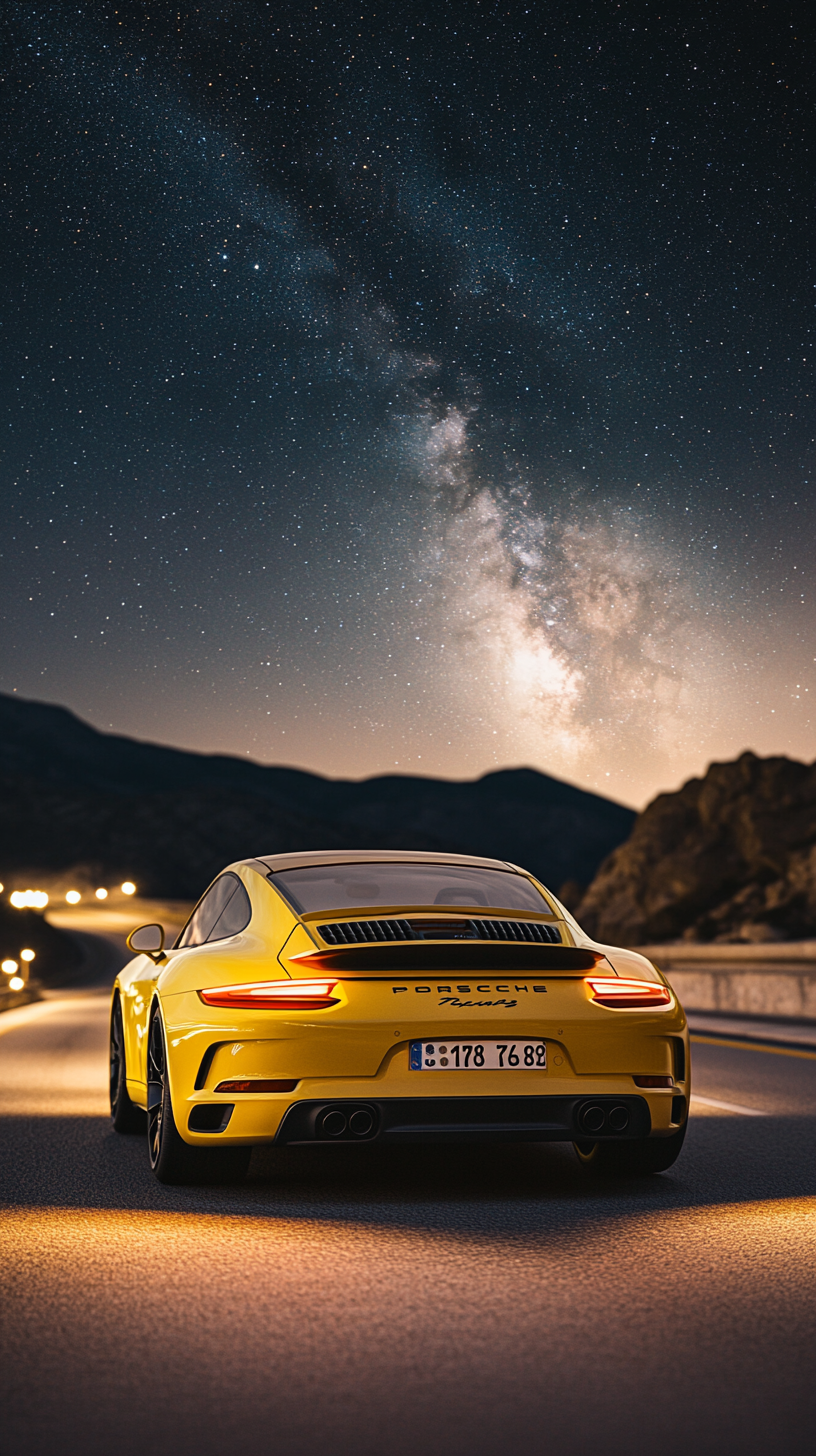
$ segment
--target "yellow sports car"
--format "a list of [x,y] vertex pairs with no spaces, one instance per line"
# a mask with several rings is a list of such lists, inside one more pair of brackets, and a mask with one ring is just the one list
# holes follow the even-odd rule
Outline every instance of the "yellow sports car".
[[172,949],[165,948],[162,926],[142,926],[127,941],[135,956],[116,978],[111,1015],[111,1099],[114,1128],[122,1132],[143,1130],[146,1116],[150,1165],[163,1183],[226,1181],[244,1176],[253,1145],[571,1141],[586,1167],[613,1172],[660,1172],[674,1163],[684,1141],[689,1099],[688,1032],[683,1010],[661,973],[642,955],[591,941],[560,902],[530,874],[508,863],[476,857],[408,852],[311,852],[249,859],[226,868],[206,891]]

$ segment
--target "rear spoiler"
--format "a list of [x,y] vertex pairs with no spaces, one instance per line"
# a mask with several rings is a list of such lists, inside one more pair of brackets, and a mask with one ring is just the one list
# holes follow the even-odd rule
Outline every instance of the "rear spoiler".
[[385,972],[403,975],[412,973],[427,974],[454,972],[464,974],[514,973],[541,974],[557,972],[579,974],[594,970],[607,959],[601,951],[552,944],[461,942],[444,943],[422,942],[403,942],[380,944],[356,944],[304,952],[285,958],[294,966],[322,973],[359,973],[375,975]]

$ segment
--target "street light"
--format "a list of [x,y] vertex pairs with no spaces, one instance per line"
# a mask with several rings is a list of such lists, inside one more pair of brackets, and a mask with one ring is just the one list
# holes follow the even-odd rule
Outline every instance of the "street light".
[[6,958],[0,964],[0,969],[6,975],[10,977],[8,984],[9,990],[18,991],[23,989],[25,985],[25,979],[18,974],[19,967],[17,962],[10,958]]
[[81,899],[81,893],[75,890],[71,890],[67,892],[65,898],[68,904],[74,905],[79,903]]
[[103,901],[108,897],[108,890],[105,888],[98,888],[95,892],[95,896],[98,900]]
[[124,894],[129,896],[135,894],[136,891],[136,887],[134,883],[130,881],[125,881],[121,886],[121,890]]
[[23,891],[14,891],[10,896],[10,903],[16,908],[31,908],[42,909],[49,903],[49,895],[45,892],[31,889]]

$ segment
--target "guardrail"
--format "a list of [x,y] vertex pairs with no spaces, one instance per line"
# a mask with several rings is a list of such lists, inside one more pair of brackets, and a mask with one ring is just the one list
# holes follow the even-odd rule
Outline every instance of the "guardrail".
[[666,976],[687,1011],[704,1012],[816,1022],[816,941],[751,944],[706,944],[684,943],[638,947]]

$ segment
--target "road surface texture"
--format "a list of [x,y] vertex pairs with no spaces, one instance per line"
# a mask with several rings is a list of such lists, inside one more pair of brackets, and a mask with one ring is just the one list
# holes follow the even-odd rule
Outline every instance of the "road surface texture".
[[106,1116],[107,992],[100,984],[0,1016],[0,1111],[2,1123],[2,1456],[81,1452],[85,1456],[381,1456],[503,1456],[513,1452],[569,1456],[692,1456],[813,1452],[816,1420],[816,1055],[783,1047],[765,1051],[708,1040],[693,1047],[697,1101],[685,1150],[670,1174],[631,1181],[598,1182],[581,1169],[567,1146],[378,1151],[374,1148],[255,1152],[249,1182],[233,1188],[168,1189],[152,1179],[142,1138],[114,1135]]

